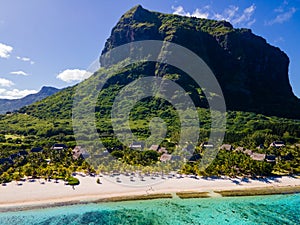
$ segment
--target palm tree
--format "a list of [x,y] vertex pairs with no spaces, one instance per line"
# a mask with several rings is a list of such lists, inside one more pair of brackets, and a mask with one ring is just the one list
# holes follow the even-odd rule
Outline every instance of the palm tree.
[[12,176],[13,178],[13,180],[15,180],[17,185],[21,185],[17,182],[20,181],[21,177],[22,178],[20,173],[18,172],[14,172]]

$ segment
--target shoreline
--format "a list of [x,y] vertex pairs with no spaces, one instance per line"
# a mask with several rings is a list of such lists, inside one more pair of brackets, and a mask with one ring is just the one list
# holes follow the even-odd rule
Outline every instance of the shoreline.
[[73,189],[72,187],[64,185],[63,182],[58,183],[50,182],[43,184],[36,182],[24,182],[21,186],[14,183],[10,183],[6,186],[0,186],[0,212],[6,212],[30,210],[72,205],[95,203],[103,203],[127,201],[133,201],[157,199],[161,199],[165,198],[170,199],[206,198],[227,197],[250,196],[258,195],[289,194],[300,193],[300,179],[292,177],[271,178],[264,180],[248,179],[243,183],[242,179],[234,178],[214,178],[208,179],[206,178],[194,179],[187,177],[179,179],[172,178],[158,184],[152,186],[136,187],[130,187],[110,182],[106,180],[101,184],[96,183],[97,177],[78,177],[81,184]]

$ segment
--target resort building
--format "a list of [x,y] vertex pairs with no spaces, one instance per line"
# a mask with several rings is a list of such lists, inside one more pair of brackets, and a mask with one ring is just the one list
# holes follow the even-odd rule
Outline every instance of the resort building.
[[240,152],[244,152],[245,148],[243,147],[237,147],[235,150],[235,151]]
[[159,149],[159,145],[150,145],[152,146],[148,149],[150,150],[157,151]]
[[250,150],[248,149],[247,149],[246,150],[245,149],[243,153],[250,156],[254,153]]
[[53,150],[60,150],[67,149],[67,146],[64,144],[55,144],[50,148]]
[[130,150],[131,149],[138,150],[143,150],[144,146],[145,145],[141,142],[131,142],[133,143],[129,145]]
[[282,141],[274,141],[276,142],[272,142],[270,145],[270,147],[274,147],[278,148],[286,146],[284,145],[286,144]]
[[214,146],[215,145],[209,142],[203,142],[201,145],[202,148],[213,148]]
[[266,162],[273,163],[277,162],[276,161],[276,156],[274,155],[266,155],[266,159],[265,157]]
[[43,148],[41,147],[35,147],[31,149],[31,152],[34,153],[39,153],[43,151]]
[[27,156],[28,154],[29,153],[25,150],[20,150],[18,153],[19,156]]
[[172,156],[171,154],[163,153],[165,154],[161,155],[160,160],[162,162],[166,162],[171,160]]
[[233,146],[229,144],[223,144],[220,148],[221,150],[225,150],[229,151],[233,150]]
[[168,153],[168,152],[165,147],[161,147],[158,151],[160,153]]
[[254,153],[251,155],[250,156],[253,160],[260,161],[264,161],[266,157],[266,154]]
[[74,160],[78,160],[79,158],[84,159],[89,157],[91,155],[85,150],[87,149],[80,147],[82,146],[76,146],[72,151],[72,155]]

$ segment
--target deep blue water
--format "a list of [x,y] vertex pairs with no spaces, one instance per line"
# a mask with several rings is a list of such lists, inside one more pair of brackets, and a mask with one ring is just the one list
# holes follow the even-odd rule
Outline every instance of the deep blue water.
[[0,225],[13,224],[19,225],[26,224],[60,225],[71,224],[107,224],[112,225],[117,224],[162,225],[207,224],[285,224],[300,224],[300,193],[293,195],[282,195],[224,198],[194,199],[188,199],[184,200],[178,199],[161,199],[155,200],[92,204],[68,206],[16,212],[8,212],[0,214]]

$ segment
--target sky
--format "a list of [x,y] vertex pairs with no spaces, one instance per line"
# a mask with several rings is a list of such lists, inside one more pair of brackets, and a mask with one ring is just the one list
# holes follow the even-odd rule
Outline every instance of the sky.
[[253,1],[249,0],[163,0],[146,0],[142,1],[128,0],[89,0],[85,1],[81,0],[0,0],[0,98],[19,98],[31,93],[35,93],[40,90],[42,86],[50,86],[61,88],[75,84],[91,75],[87,70],[91,63],[98,60],[106,40],[109,36],[113,27],[124,13],[137,4],[141,4],[144,8],[165,13],[229,21],[237,28],[249,28],[256,34],[265,38],[267,42],[279,48],[289,56],[290,60],[289,77],[295,95],[300,96],[300,0],[268,0],[264,1],[258,0]]

